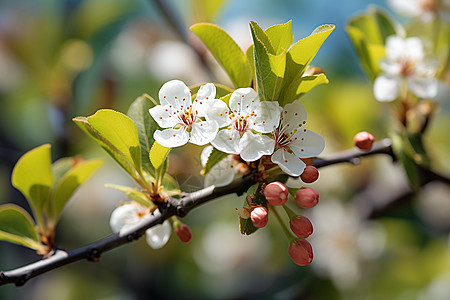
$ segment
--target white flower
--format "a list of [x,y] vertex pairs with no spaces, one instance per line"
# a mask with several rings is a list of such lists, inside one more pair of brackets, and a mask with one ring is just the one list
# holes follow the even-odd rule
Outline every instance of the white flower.
[[175,79],[164,84],[159,91],[159,98],[161,105],[155,106],[148,111],[161,128],[168,128],[162,131],[156,130],[154,134],[155,140],[161,145],[169,148],[181,146],[189,142],[199,145],[204,145],[210,142],[216,135],[219,127],[215,120],[202,121],[199,117],[203,117],[208,106],[207,102],[214,99],[216,92],[215,86],[211,83],[201,86],[197,94],[197,98],[192,102],[190,89],[181,81]]
[[394,100],[399,97],[403,86],[406,84],[408,89],[419,98],[432,98],[436,96],[438,88],[438,81],[434,76],[436,71],[436,67],[434,63],[425,61],[425,59],[422,42],[419,38],[414,37],[403,39],[397,36],[392,36],[387,38],[386,47],[386,58],[380,62],[382,72],[376,79],[374,83],[374,95],[377,100],[383,102],[389,102]]
[[230,111],[224,102],[220,100],[216,100],[212,101],[206,114],[207,119],[216,120],[220,127],[225,127],[218,132],[216,137],[211,143],[214,147],[223,152],[233,154],[240,154],[243,160],[248,161],[254,161],[265,155],[269,155],[273,153],[274,146],[275,142],[266,135],[254,134],[257,133],[270,133],[274,127],[278,126],[281,109],[277,101],[266,101],[260,102],[257,93],[251,88],[239,88],[232,93],[229,101]]
[[305,158],[314,157],[318,155],[324,150],[325,144],[323,137],[311,131],[304,128],[307,115],[304,107],[299,101],[295,101],[286,105],[282,113],[280,126],[273,131],[273,135],[277,149],[273,154],[271,158],[271,162],[278,164],[281,169],[286,173],[292,176],[298,176],[302,174],[306,165],[300,158]]
[[[212,167],[209,172],[205,175],[204,182],[204,186],[207,187],[213,185],[217,187],[229,185],[233,180],[237,172],[236,168],[234,168],[233,164],[233,160],[229,155],[219,162]],[[205,166],[208,159],[213,149],[211,145],[204,148],[201,154],[201,162],[202,166]]]
[[[141,218],[148,213],[148,209],[141,205],[135,202],[131,202],[126,204],[125,204],[118,207],[112,212],[110,220],[110,226],[114,233],[122,233],[132,226],[140,222]],[[170,237],[172,231],[172,227],[170,223],[166,220],[163,224],[160,224],[146,230],[146,241],[149,246],[154,249],[160,249],[166,244]]]
[[415,18],[419,18],[424,23],[429,23],[433,21],[439,13],[440,18],[441,18],[448,22],[450,19],[450,0],[388,0],[388,4],[398,13],[402,15]]

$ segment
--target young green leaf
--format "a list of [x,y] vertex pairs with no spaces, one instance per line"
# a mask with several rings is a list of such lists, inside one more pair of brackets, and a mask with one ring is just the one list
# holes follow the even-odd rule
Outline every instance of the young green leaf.
[[276,55],[276,51],[273,45],[271,40],[265,31],[254,21],[250,21],[249,24],[251,29],[252,35],[252,36],[257,38],[267,51],[269,54]]
[[0,240],[2,240],[20,245],[37,250],[41,249],[45,246],[40,243],[39,235],[35,229],[34,223],[30,215],[25,210],[18,206],[13,204],[0,205]]
[[284,51],[288,51],[289,48],[293,41],[292,24],[292,20],[291,20],[283,24],[274,25],[266,29],[265,32],[269,38],[274,49],[274,54],[277,55],[281,54]]
[[385,56],[384,45],[387,37],[396,34],[395,24],[390,19],[387,14],[379,9],[372,6],[367,12],[358,15],[350,19],[346,28],[348,34],[358,55],[361,65],[365,71],[373,81],[380,71],[379,65],[379,60]]
[[255,66],[257,89],[261,101],[267,100],[270,101],[276,101],[281,91],[286,65],[286,52],[282,52],[280,55],[276,56],[270,53],[270,50],[267,49],[264,43],[260,38],[266,39],[270,43],[267,36],[255,22],[250,22],[251,30],[254,43],[254,50]]
[[135,188],[131,188],[131,187],[112,184],[106,184],[105,187],[112,188],[124,192],[129,199],[135,201],[144,206],[149,208],[154,207],[154,206],[153,202],[149,200],[145,193],[139,191]]
[[419,172],[416,164],[414,160],[410,155],[408,149],[409,140],[396,132],[391,134],[392,145],[395,155],[400,162],[402,164],[412,188],[417,191],[420,187]]
[[211,169],[215,165],[226,157],[228,156],[228,154],[220,151],[215,148],[213,148],[213,149],[208,157],[207,161],[203,169],[203,175],[206,175]]
[[224,69],[229,76],[235,88],[248,87],[250,84],[252,77],[251,69],[246,57],[242,51],[232,38],[221,28],[217,25],[206,23],[201,23],[191,26],[190,28],[203,42],[208,48],[219,63]]
[[41,227],[44,225],[44,217],[43,215],[48,204],[50,193],[53,183],[53,178],[51,170],[50,144],[45,144],[27,152],[19,159],[14,168],[12,174],[12,185],[16,188],[21,191],[26,198],[32,209],[37,221]]
[[67,202],[78,187],[94,172],[103,164],[103,160],[89,160],[87,161],[83,161],[77,164],[72,168],[65,174],[54,188],[50,202],[50,212],[49,219],[55,223],[58,219],[63,209]]
[[143,169],[148,172],[154,176],[155,171],[151,163],[150,164],[149,154],[154,141],[153,135],[158,127],[156,123],[151,116],[148,110],[156,105],[150,99],[145,96],[140,96],[132,103],[128,110],[127,115],[133,120],[136,127],[138,133],[141,150],[141,160]]
[[282,99],[280,99],[280,105],[283,106],[299,98],[308,92],[316,86],[322,84],[328,84],[329,82],[325,74],[321,73],[321,74],[309,76],[300,77],[292,82],[284,92],[284,95]]
[[335,28],[335,25],[323,25],[316,28],[309,36],[302,39],[295,43],[289,50],[287,54],[286,71],[286,80],[288,84],[297,77],[301,77],[306,67],[313,59],[317,53],[323,43]]
[[154,142],[149,155],[150,160],[152,164],[155,169],[159,169],[163,164],[166,159],[167,155],[170,150],[170,148],[165,147],[161,145],[156,142]]
[[72,119],[76,124],[89,135],[129,174],[136,179],[137,175],[141,173],[140,152],[140,146],[139,139],[136,127],[131,119],[124,114],[107,109],[97,111],[94,115],[87,118],[83,117],[79,117]]

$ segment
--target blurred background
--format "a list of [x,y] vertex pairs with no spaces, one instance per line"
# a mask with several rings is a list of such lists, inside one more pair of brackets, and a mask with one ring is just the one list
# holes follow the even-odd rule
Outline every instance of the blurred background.
[[[255,19],[263,28],[293,20],[294,42],[305,37],[321,24],[336,24],[336,29],[324,44],[312,64],[325,70],[331,84],[318,87],[302,99],[308,113],[309,129],[322,134],[326,142],[325,155],[352,147],[352,136],[363,129],[372,132],[377,139],[385,138],[391,121],[387,106],[376,102],[373,97],[371,84],[359,67],[356,55],[345,32],[348,18],[374,4],[384,8],[393,15],[384,1],[348,0],[333,1],[257,0],[191,0],[187,1],[149,0],[0,0],[0,203],[16,203],[28,209],[23,196],[10,185],[11,170],[21,154],[45,142],[52,145],[53,159],[80,154],[86,158],[103,157],[106,163],[77,193],[66,209],[57,230],[57,246],[66,249],[76,248],[111,234],[109,218],[113,208],[125,198],[122,193],[103,187],[105,183],[133,185],[131,179],[91,140],[70,120],[74,117],[91,115],[99,108],[111,108],[124,112],[138,96],[147,93],[157,99],[158,90],[167,80],[180,79],[189,85],[213,81],[231,85],[229,79],[188,28],[196,22],[213,22],[225,29],[244,50],[251,44],[248,22]],[[337,165],[321,169],[321,179],[312,186],[319,191],[321,199],[317,207],[301,212],[312,220],[315,232],[310,239],[314,249],[315,260],[309,267],[297,267],[287,255],[288,242],[278,224],[271,219],[268,227],[248,237],[240,235],[235,208],[242,206],[243,198],[232,196],[209,203],[191,212],[184,221],[191,227],[193,238],[189,244],[182,244],[174,235],[164,248],[156,251],[149,248],[143,239],[104,254],[99,263],[81,261],[30,280],[24,287],[0,286],[0,299],[127,299],[450,299],[450,188],[438,183],[431,183],[418,193],[404,198],[399,205],[375,213],[374,208],[387,199],[400,195],[407,183],[404,173],[388,156],[365,158],[359,166]],[[430,126],[426,140],[436,171],[450,175],[449,101],[444,101]],[[186,146],[172,152],[170,172],[181,184],[182,190],[188,192],[203,188],[199,158],[202,147]],[[40,259],[33,251],[0,241],[0,270],[9,270]]]

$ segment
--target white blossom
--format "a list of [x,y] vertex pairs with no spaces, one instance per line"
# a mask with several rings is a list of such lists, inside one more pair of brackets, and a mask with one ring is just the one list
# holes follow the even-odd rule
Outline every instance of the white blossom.
[[279,127],[273,130],[273,135],[276,145],[276,149],[271,158],[271,162],[278,164],[281,169],[286,173],[292,176],[298,176],[302,174],[306,165],[300,158],[305,158],[314,157],[318,155],[324,150],[325,144],[323,137],[318,134],[304,128],[305,127],[307,115],[304,107],[299,101],[295,101],[286,105],[283,110]]
[[273,128],[278,125],[281,109],[277,101],[266,101],[260,102],[257,94],[252,88],[239,88],[232,93],[229,102],[230,110],[223,101],[219,100],[212,101],[206,114],[206,120],[216,120],[220,127],[225,127],[218,131],[216,138],[211,143],[214,147],[223,152],[233,154],[239,154],[244,161],[254,161],[265,155],[269,155],[273,153],[275,143],[271,138],[262,134],[271,132]]
[[199,118],[203,117],[208,106],[208,102],[214,99],[216,92],[215,86],[211,83],[206,84],[200,87],[194,102],[191,99],[191,92],[187,86],[181,81],[177,80],[173,80],[164,84],[159,91],[159,95],[160,105],[154,107],[149,110],[150,114],[160,127],[167,129],[161,130],[156,130],[154,134],[155,140],[163,146],[170,148],[182,146],[188,142],[198,145],[205,145],[215,138],[219,127],[215,120],[207,120],[205,121]]
[[434,62],[425,60],[425,57],[422,43],[420,39],[415,37],[404,39],[397,36],[392,36],[387,38],[386,47],[386,58],[380,62],[380,67],[383,71],[376,79],[374,83],[374,95],[377,100],[381,102],[389,102],[398,99],[405,84],[408,89],[419,98],[432,98],[436,96],[438,88],[438,82],[435,76],[436,70],[436,66]]
[[[110,220],[110,226],[113,232],[121,234],[132,226],[133,226],[140,222],[144,215],[148,214],[148,209],[145,207],[135,202],[130,202],[125,204],[118,207],[112,212]],[[146,241],[149,246],[154,249],[160,249],[166,244],[170,237],[172,230],[172,225],[167,220],[162,224],[156,225],[146,231]]]

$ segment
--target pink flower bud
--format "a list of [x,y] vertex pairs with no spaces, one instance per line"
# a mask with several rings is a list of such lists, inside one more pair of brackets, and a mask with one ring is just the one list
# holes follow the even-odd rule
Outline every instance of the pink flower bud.
[[311,244],[306,240],[302,239],[298,239],[300,240],[297,240],[289,246],[288,251],[289,255],[294,262],[295,263],[300,266],[305,266],[311,263],[313,259],[313,252]]
[[311,235],[313,231],[313,227],[310,221],[307,217],[303,216],[299,216],[292,218],[290,221],[290,227],[292,231],[297,237],[302,238],[306,238]]
[[318,203],[319,198],[319,194],[315,189],[308,187],[303,187],[296,191],[296,201],[299,206],[303,208],[310,208],[314,206]]
[[288,191],[287,187],[283,184],[279,182],[272,182],[265,187],[264,192],[263,192],[265,197],[269,204],[273,206],[285,204],[288,198]]
[[251,220],[254,226],[258,228],[262,228],[263,227],[267,224],[268,220],[268,212],[266,208],[262,206],[258,206],[254,208],[251,213]]
[[175,230],[177,235],[182,242],[187,243],[191,240],[192,236],[192,234],[189,227],[187,225],[183,224],[182,224]]
[[307,166],[306,166],[303,172],[300,176],[303,182],[307,183],[311,183],[315,182],[318,178],[319,176],[319,172],[317,168],[313,166],[309,165]]
[[355,146],[362,150],[367,151],[368,151],[372,148],[373,142],[374,144],[375,139],[373,135],[367,132],[363,131],[358,133],[354,136],[354,142]]

